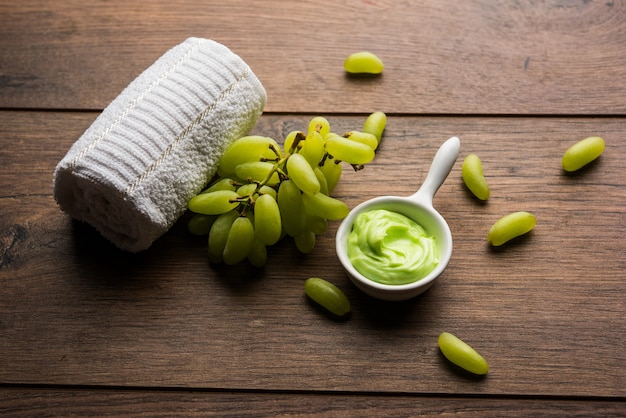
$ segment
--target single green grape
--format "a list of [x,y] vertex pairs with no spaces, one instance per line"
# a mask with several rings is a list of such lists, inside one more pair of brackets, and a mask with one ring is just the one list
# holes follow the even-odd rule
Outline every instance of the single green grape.
[[378,111],[370,114],[364,123],[363,132],[369,133],[374,135],[377,139],[378,143],[380,143],[387,122],[387,118],[385,113]]
[[313,170],[314,173],[317,178],[317,179],[320,184],[320,188],[319,192],[324,194],[329,195],[328,183],[324,174],[319,166],[316,166]]
[[306,254],[310,253],[314,249],[316,241],[316,237],[313,232],[305,229],[302,233],[294,238],[294,240],[296,247],[301,253]]
[[504,216],[493,224],[488,233],[487,240],[494,246],[500,246],[513,239],[529,232],[536,226],[536,219],[534,215],[528,212],[522,211],[514,212]]
[[187,226],[188,230],[191,234],[200,236],[204,235],[208,235],[212,225],[217,218],[217,215],[206,215],[202,214],[194,213],[189,220]]
[[265,186],[261,186],[258,190],[258,192],[260,195],[267,194],[271,195],[275,200],[277,196],[277,192],[275,188],[273,187],[268,186],[264,185]]
[[484,375],[488,373],[489,367],[487,361],[469,345],[451,333],[443,332],[438,336],[438,345],[441,351],[447,359],[456,365],[468,371],[477,375]]
[[252,196],[256,191],[257,189],[257,184],[255,183],[247,183],[239,187],[236,191],[239,196],[242,197]]
[[349,301],[346,296],[338,287],[324,279],[314,277],[306,280],[304,284],[304,289],[307,296],[320,305],[332,313],[338,316],[343,316],[350,312],[351,308]]
[[330,125],[329,121],[325,118],[321,116],[316,116],[310,120],[308,128],[309,133],[313,131],[320,133],[323,139],[330,131]]
[[262,267],[266,265],[267,261],[268,254],[266,245],[257,240],[255,240],[249,255],[248,256],[248,261],[255,267]]
[[232,210],[219,216],[214,222],[209,232],[208,241],[208,251],[209,261],[215,264],[220,264],[223,260],[223,253],[233,221],[239,217],[239,214],[236,210]]
[[267,137],[254,135],[240,138],[232,143],[226,150],[220,159],[219,165],[221,176],[224,177],[229,174],[235,173],[235,168],[239,165],[244,163],[261,161],[262,158],[273,160],[277,158],[275,150],[279,152],[280,148],[274,139]]
[[252,222],[248,216],[239,216],[233,222],[226,241],[223,254],[223,260],[225,264],[230,265],[236,264],[246,259],[252,250],[254,244],[255,238],[254,228]]
[[325,139],[327,152],[339,160],[344,161],[350,164],[359,165],[366,164],[370,162],[374,159],[375,153],[374,149],[368,145],[364,144],[344,138],[334,133],[329,133]]
[[320,168],[326,179],[328,191],[328,195],[332,194],[334,190],[340,179],[343,169],[342,164],[337,160],[327,158],[324,163]]
[[344,62],[344,69],[349,73],[374,74],[381,74],[384,68],[384,65],[381,59],[373,53],[366,51],[354,53],[348,56]]
[[490,189],[483,172],[482,162],[476,154],[468,154],[464,160],[462,167],[462,178],[467,188],[480,200],[488,200],[490,193]]
[[305,138],[305,134],[301,131],[294,130],[288,133],[284,140],[283,147],[285,153],[291,153],[295,152],[302,147],[302,141],[299,139],[298,144],[295,149],[292,149],[297,137]]
[[306,229],[318,235],[325,233],[328,227],[328,220],[320,216],[314,215],[307,212],[305,215],[305,229]]
[[301,190],[290,180],[283,180],[280,185],[277,196],[277,200],[281,214],[282,225],[285,232],[289,235],[293,237],[301,234],[305,226],[305,213]]
[[323,157],[325,153],[325,143],[324,138],[319,132],[315,131],[310,131],[307,135],[305,140],[302,143],[302,148],[299,153],[308,161],[311,167],[315,167],[319,164]]
[[562,158],[562,166],[564,170],[570,172],[578,170],[598,158],[603,152],[605,148],[605,143],[604,139],[598,136],[591,136],[580,141],[570,147],[564,154]]
[[311,166],[305,158],[300,154],[293,154],[287,159],[286,166],[288,176],[299,189],[311,193],[315,193],[319,192],[321,186]]
[[208,193],[220,190],[229,190],[233,191],[237,189],[236,188],[235,181],[232,179],[227,177],[225,178],[221,178],[217,180],[204,190],[200,193]]
[[345,218],[349,212],[349,207],[342,201],[326,195],[322,193],[308,193],[306,192],[302,194],[302,200],[306,211],[311,214],[316,215],[329,220],[337,220]]
[[209,193],[202,193],[193,197],[188,203],[188,208],[193,212],[208,215],[218,215],[229,211],[235,208],[239,205],[239,201],[235,201],[239,196],[237,192],[229,190],[219,190]]
[[266,245],[273,245],[279,240],[282,230],[282,223],[280,209],[275,199],[270,194],[265,194],[258,197],[254,203],[255,232],[257,240]]
[[378,146],[378,141],[375,135],[370,133],[359,131],[354,130],[346,133],[343,136],[348,139],[367,145],[375,151]]
[[[235,174],[240,178],[246,180],[250,180],[258,182],[263,182],[267,180],[266,184],[271,185],[277,185],[280,181],[279,177],[274,168],[274,163],[257,161],[255,162],[249,162],[240,164],[235,167]],[[272,176],[267,179],[270,174]]]

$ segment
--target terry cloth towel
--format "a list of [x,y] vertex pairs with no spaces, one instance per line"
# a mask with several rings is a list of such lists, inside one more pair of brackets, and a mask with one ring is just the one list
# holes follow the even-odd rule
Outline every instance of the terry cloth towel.
[[208,39],[190,38],[167,52],[129,84],[115,100],[111,102],[76,142],[57,166],[54,175],[54,196],[61,209],[77,220],[89,223],[105,237],[121,249],[133,252],[145,250],[174,224],[186,210],[188,200],[200,191],[216,172],[219,159],[226,148],[236,139],[247,134],[255,124],[262,112],[266,101],[266,93],[262,85],[245,62],[225,46]]

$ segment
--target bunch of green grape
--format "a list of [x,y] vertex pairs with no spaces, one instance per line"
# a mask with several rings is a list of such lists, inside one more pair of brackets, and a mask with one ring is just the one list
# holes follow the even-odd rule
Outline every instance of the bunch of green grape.
[[247,260],[256,267],[266,265],[268,248],[287,236],[292,237],[298,250],[303,253],[312,252],[316,242],[316,236],[325,232],[330,221],[343,219],[350,210],[344,202],[330,196],[339,180],[345,163],[357,170],[372,161],[386,125],[386,114],[376,111],[367,117],[362,130],[353,130],[342,135],[332,132],[328,120],[320,116],[311,118],[307,132],[293,131],[286,135],[282,149],[273,138],[256,135],[242,137],[231,144],[220,158],[216,179],[211,185],[188,202],[188,208],[193,214],[188,224],[189,231],[196,235],[208,235],[208,254],[210,263],[232,265]]

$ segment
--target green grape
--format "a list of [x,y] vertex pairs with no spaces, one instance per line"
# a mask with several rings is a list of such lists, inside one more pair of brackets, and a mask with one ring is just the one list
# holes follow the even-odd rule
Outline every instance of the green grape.
[[321,278],[310,278],[305,281],[304,285],[305,293],[314,301],[325,308],[329,311],[338,316],[342,316],[350,312],[351,308],[350,304],[345,294],[337,287],[333,284]]
[[249,217],[245,216],[239,216],[233,222],[226,241],[223,254],[223,260],[225,264],[230,265],[236,264],[246,259],[251,252],[254,244],[255,236],[253,224]]
[[570,147],[564,154],[562,158],[562,166],[565,171],[572,172],[578,170],[601,156],[605,148],[605,142],[603,138],[598,136],[591,136],[580,141]]
[[240,138],[232,143],[226,150],[220,159],[219,164],[222,175],[235,173],[235,169],[238,165],[249,162],[254,162],[259,161],[263,158],[274,160],[277,156],[273,149],[280,153],[279,147],[274,139],[268,137],[252,135]]
[[[288,236],[287,232],[286,232],[284,227],[284,223],[283,222],[283,227],[281,233],[281,237],[280,235],[279,241],[283,240],[284,238]],[[281,215],[281,219],[282,221],[282,217]]]
[[257,184],[255,183],[248,183],[241,186],[236,190],[239,196],[242,197],[247,197],[252,195],[256,192],[257,188]]
[[320,168],[326,179],[328,191],[328,195],[332,194],[334,190],[340,179],[342,173],[343,167],[341,163],[337,160],[327,158],[324,163]]
[[320,235],[326,232],[328,225],[328,223],[326,219],[319,216],[308,213],[306,213],[305,218],[306,228],[315,234]]
[[271,196],[275,199],[277,198],[277,192],[275,188],[264,185],[258,190],[258,193],[261,195],[267,194]]
[[319,132],[323,139],[330,131],[330,124],[327,119],[321,116],[313,117],[309,123],[308,130],[309,133],[313,131]]
[[348,56],[344,62],[344,68],[348,73],[359,74],[381,74],[384,68],[384,65],[381,59],[373,53],[365,51],[354,53]]
[[256,199],[254,206],[255,232],[257,240],[266,245],[273,245],[278,241],[281,235],[282,229],[281,213],[278,205],[275,199],[270,194],[265,194]]
[[283,180],[280,185],[277,196],[277,200],[280,210],[283,229],[289,235],[293,237],[301,234],[305,226],[305,213],[301,190],[290,180]]
[[311,214],[316,215],[329,220],[337,220],[342,219],[348,214],[349,210],[348,206],[344,202],[321,193],[302,193],[302,200],[306,211]]
[[447,359],[456,365],[468,371],[477,375],[484,375],[488,373],[489,367],[487,361],[469,345],[451,333],[443,332],[438,336],[438,345],[441,351]]
[[228,178],[222,178],[218,180],[213,183],[206,189],[200,193],[208,193],[220,190],[229,190],[233,191],[237,189],[233,179],[226,177]]
[[319,166],[316,166],[313,170],[314,173],[317,178],[317,179],[320,184],[320,192],[325,194],[327,195],[329,194],[328,185],[326,178]]
[[249,255],[248,254],[248,259],[253,266],[258,267],[262,267],[266,265],[267,261],[267,246],[259,241],[255,239],[255,240]]
[[378,143],[380,143],[384,130],[386,126],[387,118],[385,113],[378,111],[369,115],[364,124],[363,128],[363,132],[369,133],[374,135],[377,139]]
[[251,180],[263,183],[272,172],[272,174],[267,184],[272,185],[277,185],[280,181],[278,174],[274,170],[274,163],[257,161],[255,162],[248,162],[237,165],[235,169],[235,174],[240,178],[247,180]]
[[219,190],[213,192],[200,194],[193,197],[188,203],[188,208],[193,212],[208,215],[218,215],[229,211],[235,208],[239,205],[239,201],[233,201],[239,197],[236,191],[226,190]]
[[375,151],[378,146],[378,141],[375,135],[369,133],[358,131],[353,130],[344,134],[344,137],[351,140],[370,146]]
[[315,193],[319,192],[321,186],[311,166],[305,158],[300,154],[293,154],[287,159],[286,166],[288,176],[299,189],[306,192]]
[[519,211],[511,213],[500,218],[493,224],[488,233],[487,239],[490,244],[494,246],[499,246],[504,244],[512,239],[530,232],[536,225],[536,217],[531,213],[523,211]]
[[222,167],[219,164],[216,171],[216,175],[221,178],[233,178],[236,183],[238,179],[234,179],[235,175],[234,176],[234,172],[228,172],[224,171]]
[[480,200],[488,200],[490,193],[490,189],[483,172],[482,162],[476,154],[468,154],[464,160],[462,167],[462,178],[467,188]]
[[207,215],[194,213],[188,222],[187,227],[189,232],[194,235],[208,235],[208,234],[213,223],[217,218],[217,215]]
[[210,230],[208,240],[208,251],[209,261],[213,263],[218,264],[223,261],[223,253],[231,227],[235,219],[239,218],[239,212],[232,210],[221,215],[215,220]]
[[375,155],[375,152],[373,148],[364,144],[344,138],[334,133],[329,133],[325,139],[327,152],[339,160],[352,164],[359,165],[366,164],[372,161]]
[[310,131],[307,136],[305,140],[301,143],[303,144],[300,153],[309,163],[311,167],[315,167],[319,164],[323,157],[325,153],[325,143],[324,138],[319,132],[315,131]]
[[301,253],[306,254],[310,253],[314,249],[316,241],[316,237],[314,233],[310,231],[306,230],[299,235],[294,238],[295,243],[297,248]]
[[297,137],[301,137],[298,139],[298,143],[296,148],[302,147],[302,143],[301,139],[306,137],[302,131],[291,131],[285,138],[283,146],[285,153],[292,153],[296,151],[296,149],[292,149],[294,142],[295,142]]

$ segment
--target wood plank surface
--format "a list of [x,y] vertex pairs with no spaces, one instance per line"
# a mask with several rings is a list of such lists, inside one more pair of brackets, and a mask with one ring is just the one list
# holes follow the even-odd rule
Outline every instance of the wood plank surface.
[[[1,135],[0,166],[0,285],[0,382],[7,384],[85,385],[264,390],[340,391],[403,394],[453,394],[547,396],[586,396],[622,399],[626,396],[626,358],[624,352],[625,235],[624,210],[626,195],[623,161],[626,155],[625,118],[427,117],[391,116],[375,161],[359,172],[346,172],[334,195],[353,206],[365,199],[383,194],[409,195],[420,186],[438,145],[450,135],[462,137],[462,156],[472,151],[481,155],[493,196],[487,204],[478,203],[463,187],[458,162],[435,198],[435,206],[451,225],[456,246],[451,264],[432,289],[416,299],[401,303],[383,303],[365,296],[349,283],[336,259],[333,244],[337,223],[332,223],[312,254],[301,256],[289,239],[271,248],[269,265],[263,270],[242,266],[214,268],[207,263],[205,240],[189,236],[183,219],[148,251],[133,256],[117,251],[89,227],[73,222],[56,207],[51,192],[52,172],[56,163],[97,114],[86,112],[0,112]],[[474,346],[491,362],[488,377],[477,380],[451,367],[437,350],[436,339],[441,331],[452,331]],[[302,289],[304,278],[321,275],[339,285],[352,301],[353,311],[349,319],[336,322],[307,301]],[[496,218],[515,210],[528,210],[536,214],[539,224],[530,235],[500,250],[489,249],[484,238]],[[594,164],[572,176],[560,170],[560,156],[570,144],[592,133],[606,137],[606,153]],[[308,115],[263,115],[254,132],[277,137],[308,123]],[[338,132],[362,125],[364,116],[327,116]]]
[[[625,298],[626,242],[626,0],[490,1],[367,0],[288,2],[275,0],[217,1],[24,0],[0,4],[0,416],[418,416],[626,416]],[[288,131],[305,128],[313,115],[326,116],[337,133],[361,127],[366,115],[378,109],[388,114],[388,126],[375,160],[359,173],[347,168],[334,194],[352,207],[376,195],[410,195],[418,189],[440,144],[454,134],[462,138],[461,156],[433,202],[451,226],[455,248],[449,267],[428,292],[407,302],[380,302],[365,295],[349,282],[336,257],[333,238],[339,223],[333,221],[310,255],[301,255],[289,238],[272,247],[266,268],[212,266],[206,258],[206,238],[191,236],[186,229],[187,214],[147,251],[133,255],[117,250],[90,227],[71,220],[54,202],[51,179],[56,164],[107,104],[165,51],[191,36],[210,38],[227,45],[250,65],[267,90],[268,102],[254,132],[282,140]],[[483,378],[471,376],[448,363],[436,345],[441,331],[454,332],[488,358],[491,372]],[[316,275],[339,285],[352,303],[352,314],[340,321],[328,315],[304,296],[303,280]],[[538,221],[533,232],[497,250],[485,243],[488,229],[500,216],[519,209],[534,212]],[[562,154],[571,144],[590,135],[604,136],[607,146],[602,157],[577,173],[565,174],[559,165]],[[470,151],[479,154],[493,195],[487,203],[478,202],[466,189],[461,178],[461,161]],[[384,74],[372,77],[347,77],[341,65],[350,52],[370,49],[385,61]]]
[[282,417],[301,416],[330,417],[345,416],[376,417],[387,416],[402,417],[415,416],[438,417],[445,414],[461,417],[520,417],[535,416],[560,418],[564,416],[587,418],[592,410],[595,416],[610,417],[623,417],[625,409],[622,403],[604,399],[548,399],[449,397],[365,394],[360,395],[353,394],[222,392],[130,389],[104,390],[46,388],[26,389],[0,389],[0,412],[15,418],[38,416],[89,416],[108,417],[183,416],[187,417],[206,416],[263,416]]
[[[623,50],[626,30],[626,4],[623,0],[599,1],[554,0],[541,2],[477,1],[342,1],[293,2],[258,0],[220,2],[183,0],[130,2],[126,1],[26,0],[0,2],[0,108],[102,109],[143,70],[168,49],[190,36],[211,38],[230,47],[249,63],[268,91],[267,112],[364,113],[376,108],[390,113],[449,114],[620,114],[626,114],[626,55]],[[382,76],[371,78],[346,77],[341,64],[350,53],[367,49],[379,55],[387,65]]]

